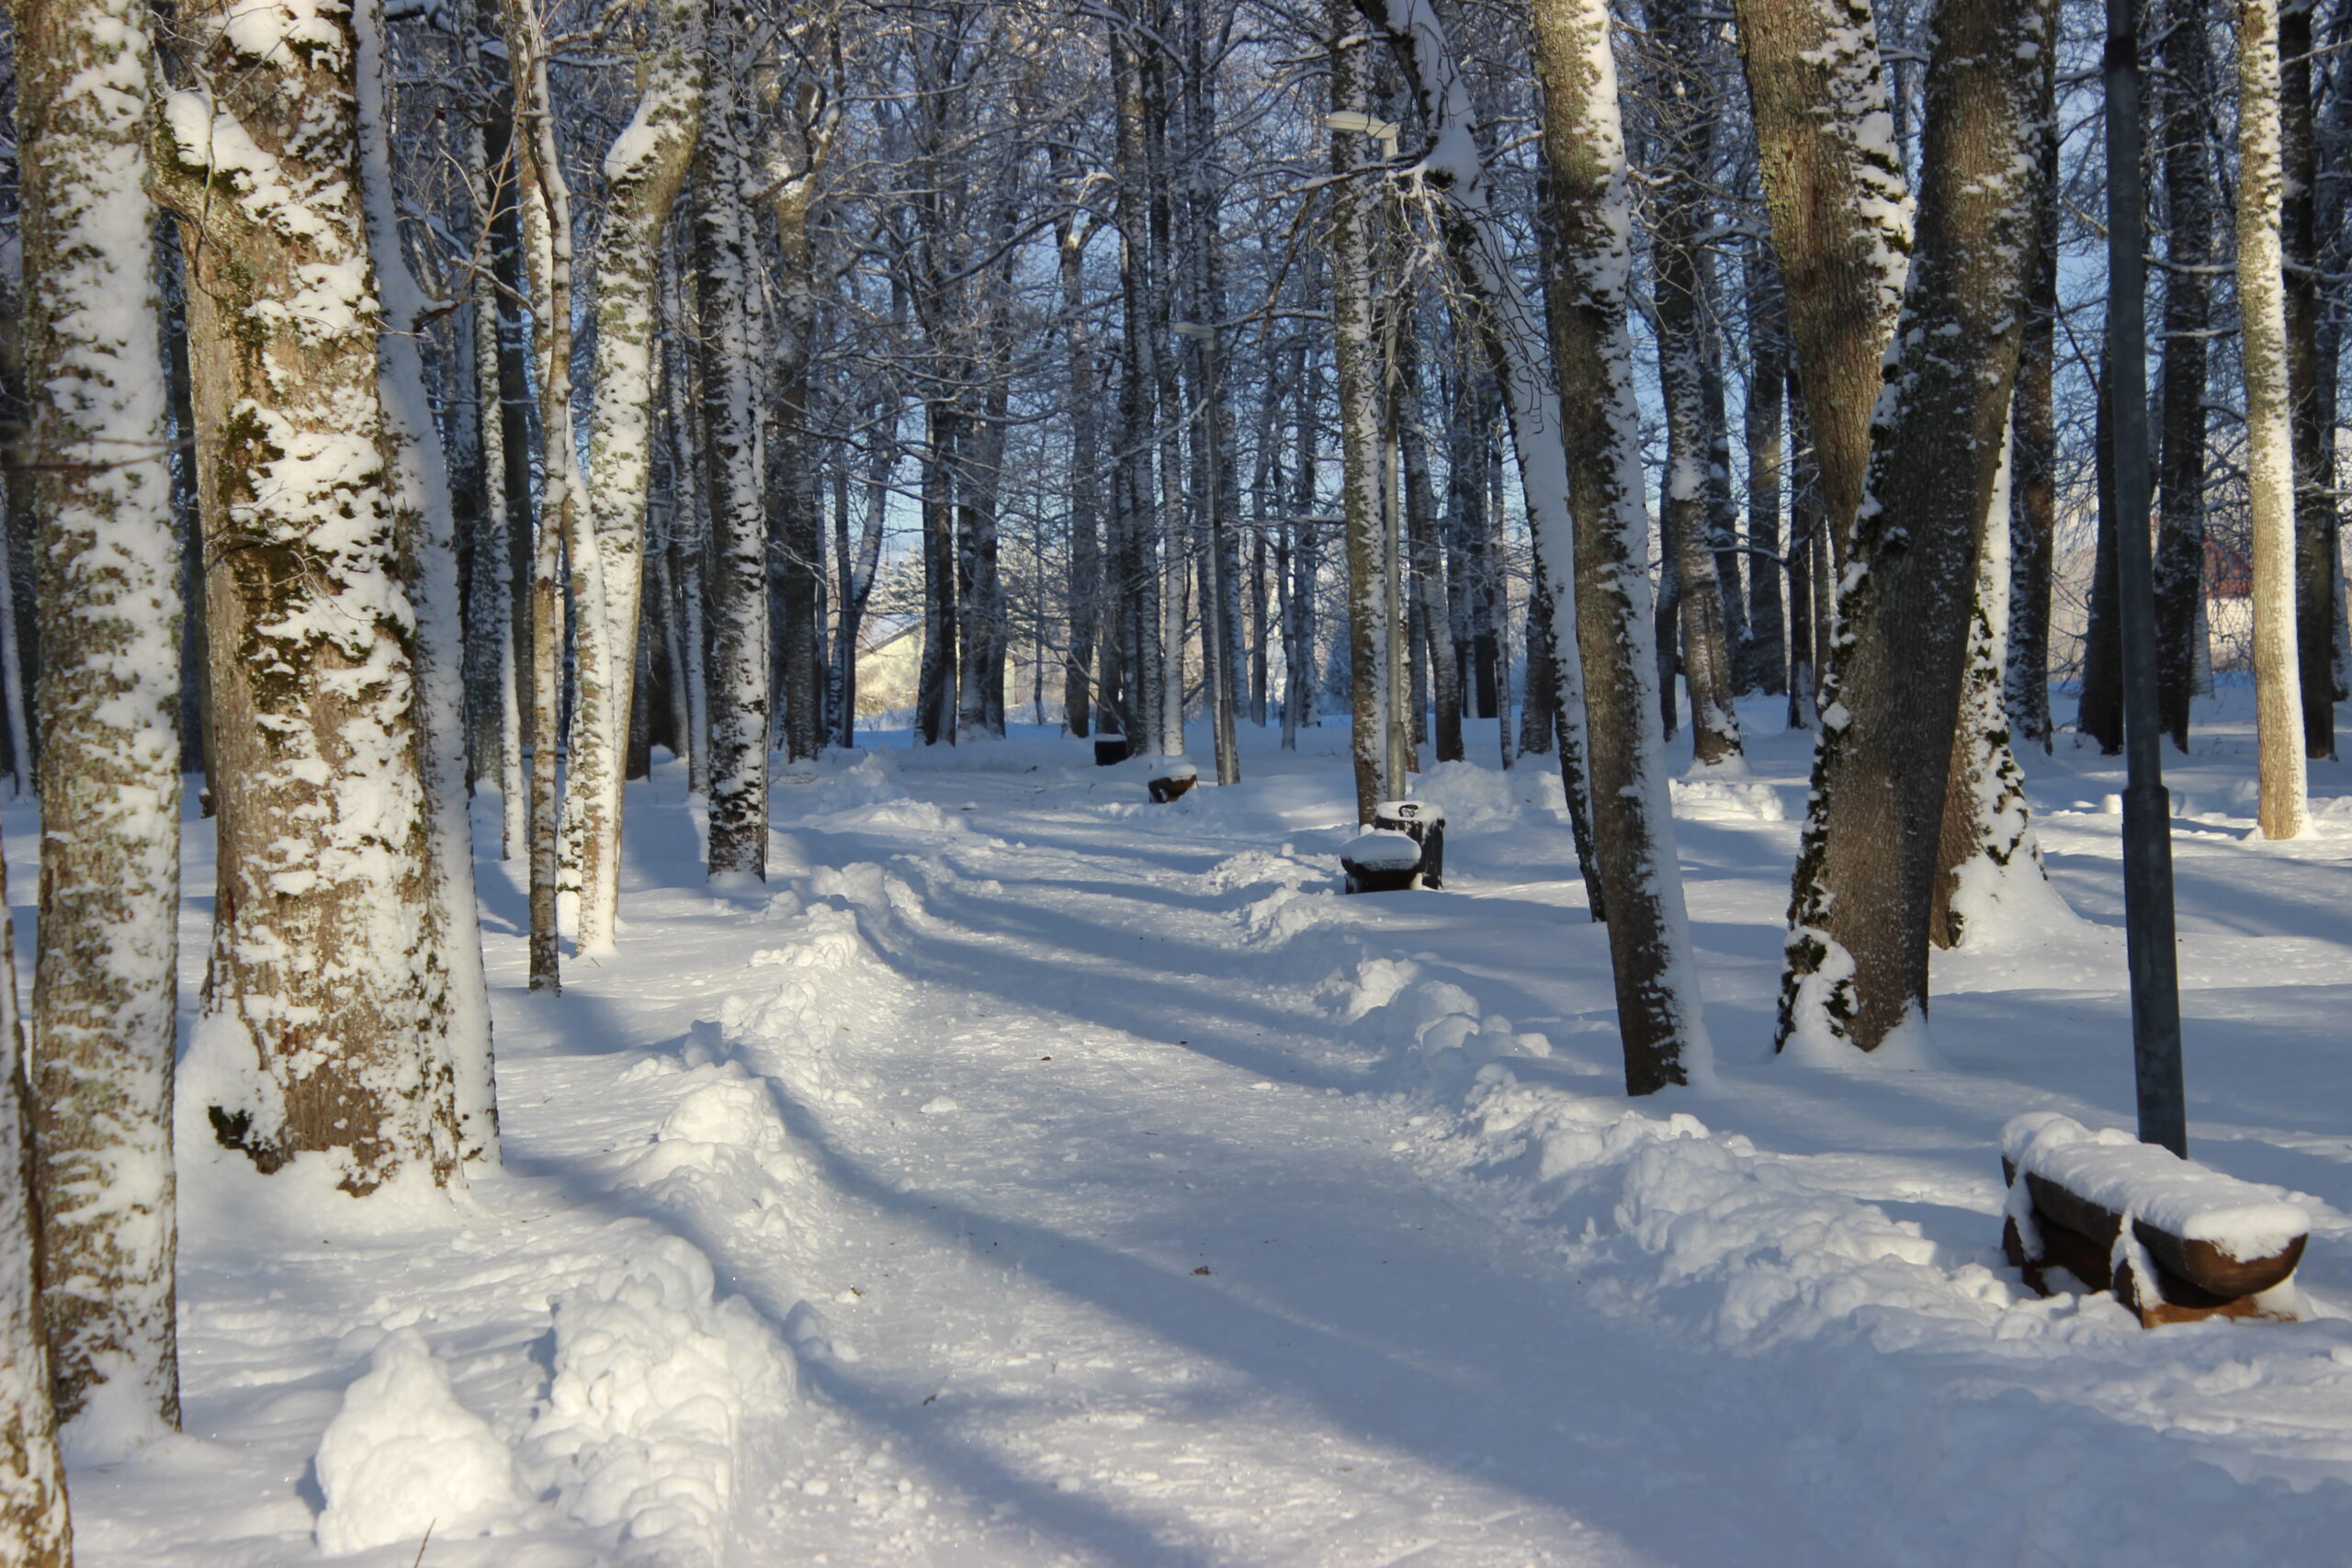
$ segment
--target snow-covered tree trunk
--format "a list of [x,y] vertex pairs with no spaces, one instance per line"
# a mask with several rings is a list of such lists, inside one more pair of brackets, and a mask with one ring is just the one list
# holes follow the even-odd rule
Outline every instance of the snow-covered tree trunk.
[[[485,485],[484,534],[476,543],[475,594],[469,606],[477,615],[482,651],[493,660],[498,731],[494,763],[502,807],[502,859],[528,853],[530,824],[523,692],[527,671],[524,652],[528,595],[516,591],[528,565],[532,533],[528,390],[520,301],[523,270],[520,217],[513,161],[514,130],[511,78],[484,59],[475,68],[487,85],[487,105],[476,127],[491,278],[474,306]],[[497,27],[497,0],[481,0],[474,51]]]
[[300,1155],[322,1154],[344,1189],[363,1194],[418,1167],[440,1182],[456,1176],[460,1152],[447,1042],[451,1010],[433,821],[423,773],[416,617],[408,592],[416,546],[399,506],[398,439],[388,424],[379,380],[380,310],[364,209],[356,36],[350,15],[285,4],[183,17],[190,75],[212,85],[173,93],[162,117],[156,186],[180,218],[192,271],[190,334],[204,509],[218,808],[218,891],[208,1001],[185,1066],[220,1140],[271,1172]]
[[[6,863],[0,861],[0,1560],[14,1568],[73,1568],[73,1540],[65,1472],[57,1439],[49,1353],[40,1293],[41,1227],[34,1197],[30,1119],[23,1056],[25,1036],[18,1011],[13,920],[7,917]],[[18,9],[18,48],[27,36],[23,6]]]
[[[713,534],[710,762],[707,863],[711,877],[766,878],[769,665],[766,545],[753,386],[752,338],[748,297],[754,285],[745,201],[747,107],[729,73],[736,68],[732,55],[712,73],[696,167],[695,265],[702,333],[706,486]],[[744,36],[748,24],[738,6],[723,4],[712,17],[715,37],[730,39]]]
[[1808,402],[1834,560],[1840,565],[1870,461],[1871,412],[1879,395],[1881,361],[1904,293],[1912,228],[1901,160],[1870,0],[1736,0],[1737,33],[1751,99],[1772,245],[1785,282],[1797,374]]
[[2208,0],[2177,0],[2158,43],[2165,70],[2154,78],[2160,102],[2168,266],[2165,271],[2154,581],[2160,706],[2164,727],[2182,751],[2188,748],[2204,575],[2208,352],[2211,284],[2206,273],[2214,260],[2219,199],[2206,142],[2205,119],[2213,92]]
[[1679,578],[1681,665],[1690,701],[1694,762],[1702,768],[1731,762],[1742,756],[1742,745],[1734,704],[1736,681],[1709,506],[1711,448],[1704,367],[1708,335],[1702,236],[1710,225],[1708,181],[1714,154],[1715,106],[1701,32],[1707,25],[1684,0],[1651,0],[1648,17],[1672,80],[1660,85],[1661,143],[1657,170],[1659,213],[1653,242],[1660,381],[1665,403],[1668,449],[1661,486],[1662,525],[1672,544]]
[[606,152],[605,214],[595,251],[595,383],[589,426],[587,510],[603,592],[595,614],[582,604],[572,624],[577,693],[566,761],[566,816],[576,824],[579,862],[578,950],[591,957],[614,951],[617,931],[628,727],[635,695],[656,375],[661,249],[670,213],[691,161],[702,112],[701,0],[662,0],[634,113]]
[[2048,114],[2055,38],[2050,0],[1949,0],[1939,14],[1923,135],[1919,234],[1872,437],[1869,477],[1841,580],[1810,803],[1792,886],[1778,1043],[1819,1053],[1845,1043],[1873,1051],[1902,1031],[1925,1029],[1936,865],[1983,536],[2005,435],[2024,315],[2018,308],[2032,262],[2041,118]]
[[2055,389],[2060,186],[2058,128],[2054,117],[2043,127],[2040,150],[2043,181],[2038,197],[2034,259],[2025,303],[2026,315],[2011,413],[2011,511],[2004,525],[2010,541],[2011,577],[2005,673],[2006,705],[2010,723],[2020,736],[2049,752],[2054,744],[2049,686],[2049,649],[2058,508]]
[[[1381,369],[1375,318],[1373,226],[1378,200],[1372,137],[1335,127],[1331,132],[1330,264],[1341,461],[1352,730],[1351,746],[1358,821],[1366,824],[1400,783],[1388,774],[1388,739],[1395,683],[1389,661],[1387,542],[1381,491]],[[1348,0],[1332,0],[1332,115],[1368,118],[1370,61]]]
[[42,644],[39,941],[30,1048],[37,1204],[43,1223],[42,1288],[58,1414],[68,1422],[104,1392],[112,1413],[177,1427],[179,1401],[174,1280],[176,1225],[171,1137],[178,913],[180,540],[172,507],[160,305],[149,251],[148,145],[151,28],[145,0],[73,0],[17,6],[16,62],[23,165],[20,217],[33,419]]
[[2005,647],[2012,570],[2009,549],[2015,436],[2011,434],[2004,446],[1985,519],[1963,671],[1958,725],[1951,749],[1951,771],[1939,843],[1929,931],[1937,947],[1962,946],[1973,923],[1982,923],[2004,905],[2017,906],[2019,883],[2046,881],[2018,763],[2014,753],[2004,693]]
[[421,769],[430,830],[437,919],[428,932],[441,946],[427,963],[446,976],[446,1044],[452,1081],[458,1159],[468,1168],[495,1168],[500,1159],[492,1022],[481,943],[466,762],[463,630],[453,509],[428,402],[421,343],[427,299],[409,270],[401,242],[392,178],[382,0],[355,0],[359,118],[368,238],[386,330],[379,339],[379,385],[398,529],[410,545],[409,583],[414,612]]
[[2259,773],[2258,823],[2267,839],[2294,838],[2304,830],[2308,818],[2303,723],[2296,622],[2294,473],[2281,224],[2284,187],[2278,10],[2277,0],[2238,0],[2239,166],[2236,226],[2242,360],[2246,396],[2246,464],[2252,516],[2252,596]]
[[1548,561],[1573,560],[1573,576],[1551,572],[1559,644],[1579,649],[1589,715],[1593,826],[1607,914],[1628,1093],[1643,1094],[1710,1077],[1713,1059],[1694,964],[1656,713],[1655,662],[1647,564],[1649,535],[1629,320],[1632,281],[1628,174],[1608,9],[1603,0],[1537,0],[1532,8],[1536,63],[1545,95],[1540,126],[1548,182],[1552,270],[1547,290],[1575,530],[1572,556],[1556,542],[1544,547]]
[[30,727],[28,638],[21,637],[16,586],[21,575],[17,564],[20,547],[29,548],[33,535],[33,493],[38,478],[30,449],[31,400],[24,356],[23,300],[17,280],[0,267],[0,506],[6,509],[0,519],[0,735],[6,742],[11,793],[35,789],[37,750]]

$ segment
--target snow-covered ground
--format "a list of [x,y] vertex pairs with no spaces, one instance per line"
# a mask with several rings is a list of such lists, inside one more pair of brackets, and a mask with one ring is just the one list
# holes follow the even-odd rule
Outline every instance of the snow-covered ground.
[[[2251,705],[2234,693],[2172,772],[2193,1153],[2225,1171],[2294,1192],[2313,1221],[2303,1323],[2138,1328],[2109,1298],[2033,1300],[1999,1258],[1999,1125],[2026,1109],[2128,1126],[2132,1097],[2117,855],[2119,760],[2027,757],[2056,906],[1938,962],[1934,1068],[1812,1070],[1769,1057],[1777,954],[1807,747],[1752,709],[1750,777],[1677,784],[1680,840],[1721,1070],[1719,1091],[1623,1099],[1602,930],[1588,921],[1554,773],[1458,764],[1422,774],[1417,792],[1448,809],[1447,892],[1339,898],[1336,849],[1354,833],[1340,728],[1311,733],[1296,757],[1247,732],[1245,784],[1148,806],[1138,764],[1096,770],[1081,744],[1048,736],[918,753],[901,737],[779,776],[768,889],[708,891],[678,768],[632,788],[621,957],[569,966],[560,1000],[526,996],[519,866],[482,865],[508,1168],[455,1204],[417,1192],[361,1204],[225,1160],[184,1120],[182,1310],[188,1433],[72,1474],[85,1568],[298,1564],[333,1546],[365,1568],[638,1564],[2296,1564],[2342,1561],[2352,1509],[2352,767],[2315,765],[2316,831],[2284,847],[2252,841]],[[199,982],[210,892],[208,839],[191,824],[185,977]],[[30,817],[7,816],[19,941],[30,939]]]

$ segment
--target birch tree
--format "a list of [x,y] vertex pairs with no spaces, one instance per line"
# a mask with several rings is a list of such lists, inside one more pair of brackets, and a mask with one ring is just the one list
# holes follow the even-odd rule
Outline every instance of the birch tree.
[[703,104],[702,0],[664,0],[656,12],[645,60],[645,87],[629,119],[605,156],[605,211],[595,255],[596,378],[589,435],[588,538],[603,589],[596,614],[582,613],[574,620],[577,696],[567,761],[566,809],[576,829],[579,886],[578,941],[582,955],[609,953],[616,942],[628,726],[634,701],[655,387],[659,257],[670,213],[693,156]]
[[1872,434],[1868,479],[1842,573],[1808,813],[1793,881],[1778,1043],[1819,1051],[1845,1043],[1872,1051],[1902,1031],[1925,1029],[1936,865],[1982,542],[2008,413],[2024,318],[2018,307],[2033,252],[2039,138],[2057,42],[2048,0],[1948,0],[1939,13],[1928,77],[1918,238]]
[[[162,322],[149,250],[148,157],[151,26],[144,0],[17,6],[16,51],[28,357],[40,395],[32,407],[41,616],[40,940],[31,1023],[31,1073],[42,1287],[58,1416],[69,1421],[108,1383],[114,1406],[176,1428],[180,1414],[174,1286],[176,1226],[171,1134],[178,910],[180,542],[171,503]],[[11,1003],[7,1051],[17,1051]],[[13,1135],[16,1109],[0,1108]]]
[[2281,221],[2284,195],[2278,6],[2276,0],[2238,0],[2238,169],[2236,230],[2242,361],[2246,397],[2246,468],[2252,515],[2253,630],[2258,748],[2258,825],[2267,839],[2297,838],[2308,821],[2303,718],[2296,620],[2294,463]]
[[283,4],[184,16],[185,81],[164,105],[156,187],[179,217],[190,265],[191,362],[206,539],[209,637],[218,785],[218,884],[209,993],[188,1060],[217,1137],[270,1172],[304,1155],[322,1156],[343,1189],[363,1194],[413,1168],[448,1181],[460,1156],[447,1039],[450,1004],[422,754],[411,566],[378,370],[380,312],[362,196],[356,42],[352,16]]

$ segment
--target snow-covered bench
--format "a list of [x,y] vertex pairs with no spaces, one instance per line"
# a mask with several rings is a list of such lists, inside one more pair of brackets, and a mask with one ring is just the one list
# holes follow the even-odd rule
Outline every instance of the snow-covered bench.
[[1151,799],[1157,803],[1167,803],[1174,800],[1193,788],[1197,779],[1197,769],[1193,763],[1180,758],[1164,759],[1159,766],[1154,770],[1148,781],[1148,788]]
[[1340,856],[1345,880],[1345,892],[1350,894],[1406,890],[1415,886],[1421,858],[1421,847],[1411,836],[1400,830],[1374,827],[1342,846]]
[[2003,1249],[2035,1291],[2055,1294],[2048,1276],[2062,1268],[2090,1291],[2110,1290],[2149,1326],[2219,1315],[2245,1317],[2286,1315],[2282,1303],[2261,1299],[2287,1282],[2301,1260],[2308,1236],[2309,1216],[2277,1190],[2223,1175],[2115,1129],[2092,1130],[2063,1115],[2045,1111],[2017,1116],[2003,1130],[2002,1160],[2009,1192],[2005,1216]]
[[1373,823],[1374,829],[1405,832],[1421,848],[1416,886],[1442,889],[1445,815],[1442,808],[1429,801],[1394,800],[1381,803],[1375,808]]

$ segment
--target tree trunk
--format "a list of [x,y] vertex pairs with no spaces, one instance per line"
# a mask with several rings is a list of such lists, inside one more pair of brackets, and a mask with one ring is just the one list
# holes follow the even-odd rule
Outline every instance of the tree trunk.
[[1817,611],[1815,583],[1820,559],[1827,554],[1827,526],[1804,395],[1791,368],[1787,385],[1792,445],[1794,456],[1791,469],[1791,537],[1787,563],[1790,655],[1788,727],[1792,729],[1812,729],[1816,716],[1820,658],[1826,641],[1816,634]]
[[[362,206],[356,41],[349,17],[316,17],[298,51],[211,13],[186,18],[190,67],[212,89],[175,93],[163,118],[158,190],[183,221],[184,249],[192,259],[191,355],[207,538],[209,642],[219,773],[218,891],[208,1001],[185,1066],[220,1138],[272,1172],[300,1154],[320,1154],[344,1190],[365,1194],[415,1166],[446,1183],[460,1158],[447,1037],[450,1020],[426,787],[408,578],[415,547],[393,491],[396,446],[379,389],[377,292]],[[347,193],[333,203],[303,197],[322,190]]]
[[2281,233],[2285,180],[2281,122],[2281,40],[2277,0],[2239,0],[2239,170],[2236,231],[2242,355],[2247,402],[2247,472],[2252,513],[2254,660],[2256,689],[2260,830],[2267,839],[2297,838],[2307,825],[2305,740],[2296,617],[2293,413]]
[[2051,0],[1950,0],[1940,11],[1928,81],[1918,242],[1887,367],[1888,387],[1844,571],[1808,814],[1793,880],[1778,1042],[1820,1055],[1848,1043],[1867,1051],[1925,1026],[1936,868],[1982,539],[2004,440],[2023,322],[2018,306],[2031,260],[2041,121],[2051,109],[2055,37]]
[[2334,502],[2328,487],[2326,451],[2335,433],[2322,424],[2320,293],[2316,229],[2318,181],[2312,72],[2313,0],[2284,0],[2278,8],[2282,154],[2281,230],[2294,488],[2297,644],[2305,753],[2313,760],[2335,758],[2334,650],[2337,597],[2333,533]]
[[2079,733],[2096,739],[2103,755],[2119,754],[2122,746],[2117,507],[2111,423],[2110,378],[2102,352],[2094,420],[2097,528],[2093,571],[2086,615],[2076,727]]
[[1737,33],[1751,99],[1772,244],[1785,284],[1798,378],[1807,399],[1834,561],[1841,565],[1871,458],[1872,413],[1881,388],[1881,362],[1902,300],[1911,237],[1901,150],[1896,142],[1870,0],[1736,0]]
[[[1388,776],[1388,733],[1395,689],[1389,661],[1386,543],[1380,479],[1382,378],[1374,316],[1374,225],[1378,192],[1370,171],[1374,158],[1370,137],[1336,130],[1329,135],[1335,180],[1330,187],[1332,294],[1342,461],[1341,498],[1345,526],[1354,787],[1359,824],[1370,824],[1379,803],[1391,797],[1400,782]],[[1331,0],[1333,114],[1367,116],[1371,61],[1346,0]]]
[[1091,723],[1090,675],[1093,661],[1102,585],[1099,414],[1092,341],[1084,315],[1083,256],[1090,230],[1080,228],[1072,218],[1058,220],[1056,234],[1061,288],[1062,328],[1069,389],[1070,457],[1068,481],[1069,571],[1066,599],[1069,630],[1064,663],[1064,714],[1069,733],[1080,739],[1089,735]]
[[[744,140],[750,113],[730,76],[731,58],[711,74],[696,170],[695,256],[702,333],[706,488],[711,518],[712,617],[707,868],[710,877],[765,880],[768,829],[769,638],[766,551],[757,419],[753,405],[754,352],[749,299],[755,283],[743,195],[747,171]],[[713,13],[718,38],[743,38],[748,20],[732,0]]]
[[[1631,215],[1609,12],[1601,0],[1539,0],[1532,6],[1536,62],[1545,95],[1541,120],[1553,251],[1547,289],[1575,529],[1573,578],[1555,569],[1553,591],[1574,614],[1558,619],[1563,645],[1574,631],[1587,693],[1593,829],[1607,913],[1628,1093],[1639,1095],[1712,1076],[1712,1053],[1694,966],[1667,789],[1662,737],[1651,721],[1656,693],[1645,563],[1649,538],[1629,322]],[[1562,565],[1558,539],[1537,536],[1546,560]]]
[[[42,1293],[58,1416],[68,1423],[109,1384],[111,1415],[178,1427],[180,1410],[174,1282],[176,1222],[171,1149],[179,879],[180,539],[173,513],[161,310],[147,240],[153,231],[146,191],[151,33],[143,0],[73,0],[17,6],[16,45],[22,173],[20,220],[30,382],[43,390],[32,408],[42,643],[39,941],[31,1032],[34,1201],[42,1221]],[[14,1136],[18,1108],[0,1110]],[[102,79],[119,91],[84,90]]]
[[1401,341],[1398,368],[1401,451],[1412,568],[1411,598],[1430,671],[1435,736],[1435,757],[1441,761],[1464,760],[1460,681],[1447,605],[1447,586],[1436,499],[1430,472],[1418,347],[1409,330]]
[[[73,1538],[64,1467],[56,1437],[49,1350],[40,1292],[42,1225],[34,1190],[32,1137],[16,980],[14,921],[7,917],[6,865],[0,863],[0,1559],[15,1568],[73,1568]],[[29,31],[22,17],[30,4],[18,10],[18,60]]]
[[[1716,110],[1700,35],[1706,25],[1683,0],[1650,0],[1651,31],[1667,59],[1672,91],[1660,93],[1663,142],[1657,173],[1660,208],[1654,242],[1659,367],[1668,435],[1667,468],[1661,485],[1662,521],[1677,564],[1681,664],[1690,700],[1694,761],[1705,768],[1741,757],[1724,588],[1719,578],[1709,491],[1713,454],[1708,412],[1706,300],[1701,236],[1710,224],[1706,186],[1713,156]],[[1668,689],[1670,671],[1661,668],[1661,690]]]
[[2059,136],[2054,118],[2043,127],[2040,153],[2042,181],[2038,198],[2033,260],[2011,417],[2011,509],[2006,523],[2012,548],[2005,684],[2007,711],[2018,734],[2049,753],[2054,745],[2049,687],[2049,647],[2058,510],[2057,474],[2058,444],[2054,397],[2060,198]]
[[1784,411],[1790,373],[1786,303],[1775,264],[1760,246],[1754,246],[1744,258],[1749,337],[1749,368],[1743,412],[1744,441],[1747,457],[1747,493],[1749,649],[1747,685],[1770,695],[1789,690],[1788,621],[1783,612],[1781,555],[1788,534],[1782,525],[1786,453]]
[[2165,72],[2157,78],[2165,112],[2160,119],[2170,267],[2165,271],[2154,587],[2160,709],[2164,727],[2180,750],[2187,751],[2204,581],[2208,351],[2211,286],[2203,270],[2214,262],[2217,195],[2203,130],[2213,90],[2208,28],[2209,0],[2179,0],[2159,42]]
[[663,0],[653,31],[656,45],[642,62],[644,85],[632,116],[605,155],[606,197],[595,256],[595,378],[588,441],[590,549],[575,548],[574,573],[593,552],[602,604],[580,606],[572,626],[577,695],[566,761],[566,816],[576,827],[579,859],[578,945],[584,957],[616,951],[629,717],[634,702],[656,381],[654,344],[659,329],[660,255],[672,209],[693,157],[702,109],[704,67],[699,0]]

